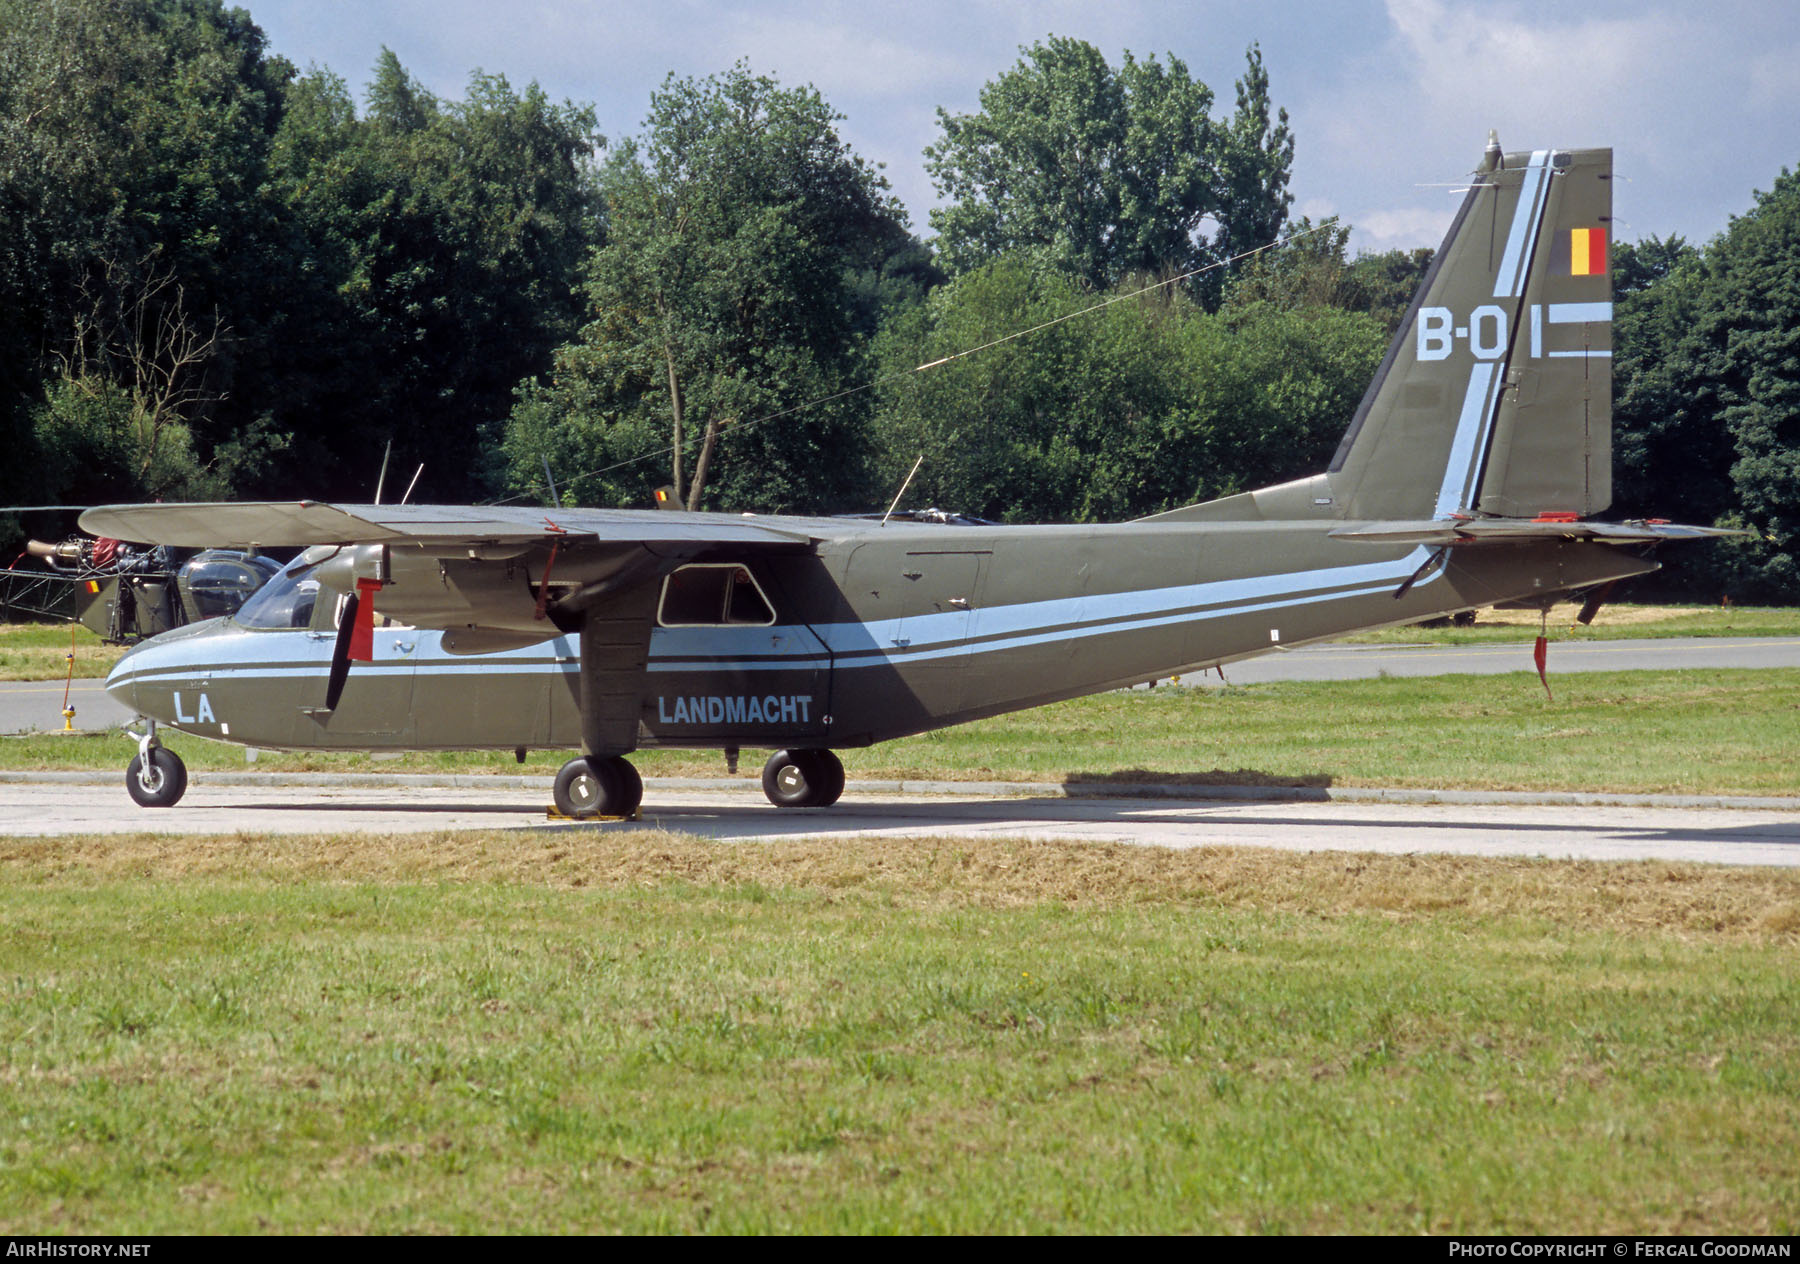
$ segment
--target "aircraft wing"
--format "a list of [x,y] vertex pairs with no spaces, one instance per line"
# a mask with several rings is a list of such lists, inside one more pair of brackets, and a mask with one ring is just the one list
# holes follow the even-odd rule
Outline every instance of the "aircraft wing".
[[1585,540],[1624,545],[1732,536],[1747,533],[1735,530],[1653,522],[1613,523],[1533,519],[1453,519],[1447,520],[1396,521],[1344,526],[1329,532],[1333,538],[1374,544],[1461,545],[1538,542],[1549,540]]
[[407,543],[426,546],[521,545],[552,539],[644,544],[774,546],[806,546],[815,535],[789,522],[719,514],[597,509],[551,509],[517,506],[337,505],[308,501],[230,503],[167,503],[103,506],[87,510],[80,518],[81,528],[90,534],[137,542],[185,547],[288,547],[326,544]]

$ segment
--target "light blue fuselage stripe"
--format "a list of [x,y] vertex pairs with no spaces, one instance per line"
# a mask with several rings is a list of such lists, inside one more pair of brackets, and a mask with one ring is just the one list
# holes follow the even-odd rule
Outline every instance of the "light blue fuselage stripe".
[[[1426,553],[1421,547],[1402,559],[1126,592],[1064,598],[874,622],[821,625],[817,630],[829,652],[820,655],[817,641],[800,626],[653,630],[649,671],[776,671],[844,669],[998,652],[1024,647],[1358,597],[1390,589],[1413,572]],[[329,668],[330,643],[309,638],[301,648],[316,650],[317,656],[284,654],[287,664],[270,665],[272,638],[305,638],[304,632],[257,631],[190,638],[162,647],[149,642],[120,661],[108,683],[189,683],[196,676],[250,678],[317,677]],[[547,657],[541,643],[523,650],[476,656],[452,656],[439,649],[440,633],[419,630],[404,634],[417,641],[417,650],[402,661],[382,661],[379,638],[377,662],[355,668],[368,674],[458,677],[472,671],[499,674],[572,674],[579,670],[572,637],[556,637],[551,642],[560,653]],[[797,650],[785,656],[767,652],[773,633],[790,637]],[[907,646],[895,644],[904,628]]]
[[[1477,361],[1472,367],[1446,467],[1433,514],[1440,519],[1469,510],[1477,492],[1475,486],[1487,448],[1502,378],[1500,361]],[[1495,298],[1519,298],[1525,289],[1550,194],[1549,151],[1534,151],[1526,168],[1494,288]],[[1541,347],[1541,329],[1535,307],[1531,314],[1532,355]]]
[[1547,304],[1547,320],[1552,323],[1588,323],[1611,322],[1613,315],[1613,304],[1609,302],[1582,302],[1578,303],[1557,303]]
[[1533,151],[1526,169],[1503,257],[1496,278],[1494,298],[1518,298],[1522,292],[1535,244],[1543,206],[1548,194],[1548,151]]
[[1488,420],[1492,414],[1491,402],[1497,366],[1494,362],[1477,362],[1472,368],[1446,469],[1435,506],[1435,518],[1442,519],[1467,507],[1469,485],[1483,449]]

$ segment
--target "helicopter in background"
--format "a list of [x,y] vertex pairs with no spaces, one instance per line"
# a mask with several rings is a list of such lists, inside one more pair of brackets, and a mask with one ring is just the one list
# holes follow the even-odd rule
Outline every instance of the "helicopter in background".
[[[107,643],[128,646],[184,625],[234,614],[282,569],[281,561],[254,551],[235,549],[179,549],[161,545],[139,547],[113,538],[72,534],[56,543],[31,538],[9,567],[0,570],[0,618],[80,622]],[[30,558],[41,565],[23,565]]]

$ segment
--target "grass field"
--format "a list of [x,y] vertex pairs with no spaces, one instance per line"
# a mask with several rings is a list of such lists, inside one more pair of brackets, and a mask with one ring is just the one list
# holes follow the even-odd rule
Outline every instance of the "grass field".
[[74,677],[78,679],[104,678],[124,651],[122,647],[108,645],[82,624],[0,624],[0,681],[45,680],[63,680],[69,673],[69,654],[74,653]]
[[[1647,793],[1800,794],[1800,669],[1553,674],[1554,701],[1531,674],[1274,683],[1223,689],[1158,688],[1101,695],[843,753],[850,778],[1063,781],[1107,780],[1245,784],[1558,789]],[[259,755],[255,769],[293,770],[554,772],[568,752],[535,753],[522,771],[508,754],[413,754],[378,761],[354,752]],[[0,767],[122,769],[134,748],[124,736],[47,734],[0,738]],[[725,763],[716,752],[645,752],[632,756],[645,775],[723,775]],[[242,749],[176,735],[168,741],[195,770],[246,768]],[[744,772],[755,773],[762,753],[745,751]]]
[[1621,605],[1603,607],[1590,626],[1576,623],[1580,603],[1564,603],[1553,608],[1543,623],[1535,611],[1487,609],[1480,611],[1475,624],[1467,628],[1410,626],[1356,635],[1345,640],[1360,644],[1484,644],[1531,640],[1544,626],[1553,640],[1599,640],[1671,637],[1745,637],[1800,636],[1800,609],[1772,607],[1703,607]]
[[[1703,867],[930,840],[729,845],[646,833],[0,840],[0,1233],[728,1232],[1796,1233],[1800,1208],[1800,873]],[[845,755],[851,776],[1210,781],[1799,794],[1800,670],[1554,675],[1555,701],[1527,674],[1107,694]],[[0,739],[4,767],[121,767],[130,748],[119,736]],[[256,767],[518,771],[508,756],[262,756]],[[716,754],[634,756],[648,775],[723,771]],[[176,737],[195,770],[245,767],[240,749]]]
[[1,842],[0,1232],[1350,1232],[1795,1233],[1800,1216],[1800,876],[1691,867],[1193,851],[981,841],[723,846],[656,834],[586,836],[454,835],[375,839],[62,839]]

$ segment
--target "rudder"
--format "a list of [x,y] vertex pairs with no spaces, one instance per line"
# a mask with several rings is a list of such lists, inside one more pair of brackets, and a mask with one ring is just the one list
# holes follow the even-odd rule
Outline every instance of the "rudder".
[[1337,516],[1364,520],[1600,513],[1611,501],[1611,282],[1607,253],[1611,222],[1611,149],[1547,150],[1501,155],[1494,141],[1332,463],[1328,479]]

